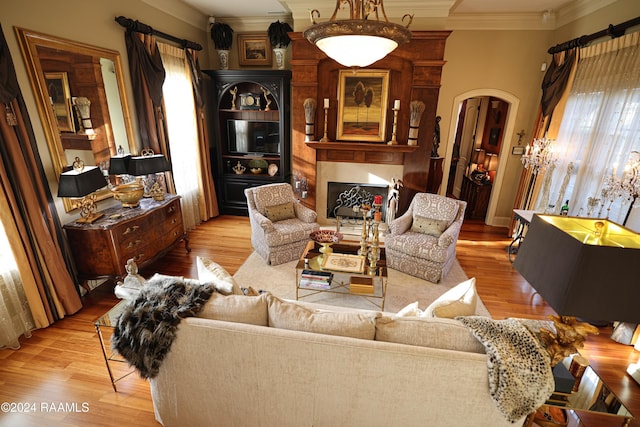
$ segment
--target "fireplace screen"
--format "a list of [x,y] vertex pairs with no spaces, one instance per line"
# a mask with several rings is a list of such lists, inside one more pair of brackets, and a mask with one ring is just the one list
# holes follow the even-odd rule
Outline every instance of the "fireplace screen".
[[383,202],[381,208],[383,222],[386,216],[386,211],[389,186],[384,185],[366,184],[360,184],[336,182],[329,182],[327,194],[327,218],[346,217],[361,218],[361,213],[355,214],[352,207],[367,204],[372,205],[375,195],[382,195]]

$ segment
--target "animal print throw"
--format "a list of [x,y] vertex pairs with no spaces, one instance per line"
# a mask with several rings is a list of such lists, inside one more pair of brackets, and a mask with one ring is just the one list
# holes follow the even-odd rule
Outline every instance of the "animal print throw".
[[508,421],[513,423],[536,410],[550,397],[554,390],[554,380],[548,354],[527,328],[516,319],[496,320],[481,316],[462,316],[458,318],[485,347],[488,358],[488,367],[490,394],[500,411]]
[[118,319],[111,341],[113,349],[128,361],[130,365],[136,368],[142,378],[152,378],[157,375],[162,362],[169,351],[176,336],[177,328],[182,318],[193,316],[197,314],[215,290],[214,284],[202,284],[195,280],[179,277],[156,275],[150,279],[142,289],[138,297],[131,301]]

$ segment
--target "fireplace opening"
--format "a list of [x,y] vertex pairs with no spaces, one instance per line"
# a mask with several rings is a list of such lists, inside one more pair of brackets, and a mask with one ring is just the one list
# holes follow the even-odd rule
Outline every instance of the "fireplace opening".
[[364,204],[372,205],[375,195],[381,195],[383,201],[380,209],[382,213],[382,221],[386,220],[386,210],[388,201],[389,185],[364,184],[337,182],[328,182],[327,199],[327,218],[335,218],[339,217],[346,218],[361,218],[361,214],[353,211],[353,206],[360,206]]

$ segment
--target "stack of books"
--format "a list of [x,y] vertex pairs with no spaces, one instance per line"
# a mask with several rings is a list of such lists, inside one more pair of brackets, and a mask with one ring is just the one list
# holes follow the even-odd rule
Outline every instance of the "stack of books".
[[300,287],[318,289],[330,289],[333,273],[326,271],[317,271],[308,269],[304,269],[302,272],[300,282]]

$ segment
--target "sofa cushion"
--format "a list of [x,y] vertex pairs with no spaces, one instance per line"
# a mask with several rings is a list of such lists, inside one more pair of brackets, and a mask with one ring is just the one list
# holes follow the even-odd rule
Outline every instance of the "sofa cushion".
[[223,267],[211,260],[198,256],[196,260],[198,275],[198,280],[204,283],[212,283],[218,292],[226,295],[233,294],[241,295],[242,291],[233,278]]
[[376,320],[382,313],[376,312],[369,313],[359,312],[337,312],[313,310],[293,302],[282,300],[270,294],[266,297],[268,301],[268,310],[269,326],[276,328],[341,336],[364,339],[373,340],[375,336],[375,328]]
[[416,301],[410,304],[409,304],[396,313],[396,317],[416,317],[421,315],[422,314],[422,310],[420,310],[418,305],[418,301]]
[[208,301],[204,305],[202,310],[196,317],[240,323],[250,324],[260,326],[268,326],[267,294],[255,296],[233,295],[222,295],[215,292]]
[[478,296],[477,295],[475,284],[476,278],[471,278],[455,286],[440,296],[427,307],[422,314],[422,317],[440,317],[453,318],[459,316],[470,316],[475,314]]
[[451,350],[480,353],[485,353],[484,347],[471,333],[467,327],[457,320],[442,318],[397,317],[382,316],[376,323],[376,340],[395,343]]
[[411,231],[429,235],[436,237],[440,237],[447,228],[450,222],[446,220],[441,220],[430,218],[424,217],[419,215],[415,215],[412,222]]
[[293,202],[286,202],[286,203],[275,205],[265,207],[265,215],[270,221],[275,222],[296,218],[295,211],[294,212]]

